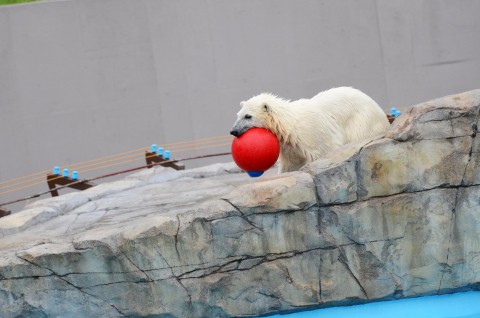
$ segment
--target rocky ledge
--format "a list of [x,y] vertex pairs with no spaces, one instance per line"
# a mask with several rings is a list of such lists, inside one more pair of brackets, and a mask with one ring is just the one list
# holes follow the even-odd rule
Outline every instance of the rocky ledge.
[[480,140],[477,131],[480,108],[480,89],[423,103],[412,107],[396,120],[385,138],[367,140],[347,146],[297,172],[264,177],[253,181],[230,165],[218,165],[181,172],[159,168],[143,171],[116,182],[103,184],[85,191],[35,202],[22,211],[0,219],[0,317],[247,317],[353,303],[463,291],[480,288],[480,170]]

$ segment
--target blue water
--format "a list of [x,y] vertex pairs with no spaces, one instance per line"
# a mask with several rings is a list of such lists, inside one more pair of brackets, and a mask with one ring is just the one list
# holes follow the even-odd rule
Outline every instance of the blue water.
[[322,309],[292,314],[270,316],[277,318],[381,318],[480,318],[480,292],[466,292],[453,294],[436,296],[430,296],[415,298],[380,302],[344,307],[338,307]]

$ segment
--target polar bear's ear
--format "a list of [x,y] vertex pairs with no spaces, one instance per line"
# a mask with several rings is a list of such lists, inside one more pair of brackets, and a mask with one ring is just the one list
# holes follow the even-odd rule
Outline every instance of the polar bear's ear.
[[265,103],[263,106],[265,112],[269,112],[270,110],[270,106],[269,105]]
[[241,101],[243,102],[240,102],[240,107],[243,108],[245,104],[245,101]]

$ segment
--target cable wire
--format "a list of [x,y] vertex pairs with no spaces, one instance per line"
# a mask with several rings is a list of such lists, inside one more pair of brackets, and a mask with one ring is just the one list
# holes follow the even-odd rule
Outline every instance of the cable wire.
[[[222,136],[217,136],[202,138],[202,139],[183,141],[164,144],[164,147],[184,147],[190,144],[211,142],[214,140],[230,137],[229,135],[220,135]],[[94,159],[84,161],[67,165],[66,167],[71,167],[80,166],[89,163],[96,162],[104,160],[109,160],[106,158],[110,158],[128,154],[140,151],[145,149],[147,147],[143,147],[139,148],[115,154],[105,156]],[[31,178],[51,171],[51,169],[46,169],[41,171],[27,175],[3,181],[0,181],[0,185],[7,184],[16,184],[14,185],[22,184],[26,182],[30,182],[31,180],[19,182],[14,182],[23,179],[33,179]],[[0,187],[0,189],[11,187],[11,186],[4,186]],[[36,178],[42,178],[42,176]]]
[[[128,160],[117,163],[107,165],[103,166],[97,167],[93,169],[80,170],[78,171],[83,173],[87,172],[94,171],[103,169],[114,166],[121,165],[133,162],[140,160],[140,159],[145,160],[145,158],[149,158],[157,156],[156,154],[141,158],[137,158],[132,160]],[[214,147],[207,146],[209,147],[205,147],[191,148],[192,149],[178,151],[177,153],[182,152],[194,150],[198,150],[207,148],[209,149]],[[223,146],[230,145],[230,143],[226,143],[224,144],[220,144],[215,146],[215,147],[219,147]],[[175,161],[179,161],[181,160],[177,160]]]
[[[77,168],[79,173],[83,173],[105,169],[111,167],[125,164],[141,160],[145,160],[145,157],[143,156],[144,152],[142,152],[141,155],[137,154],[125,156],[114,159],[104,161],[104,163],[114,161],[114,163],[98,166],[103,163],[92,164],[90,165],[85,165],[84,168],[92,166],[94,167],[90,169]],[[215,148],[230,145],[230,143],[223,143],[219,144],[211,145],[200,147],[190,148],[177,151],[176,153],[197,150]],[[14,192],[42,184],[46,181],[42,180],[41,181],[33,183],[20,187],[1,192],[0,191],[0,195],[3,195]],[[17,185],[21,184],[35,180],[43,179],[43,176],[30,180],[21,182],[15,184]],[[117,161],[121,159],[131,158],[132,157],[136,157],[135,159],[120,161],[122,162]],[[156,154],[146,157],[148,158],[156,156]],[[6,187],[0,187],[1,190]],[[51,170],[45,170],[48,172]]]
[[[82,172],[98,170],[103,168],[135,161],[140,160],[140,158],[132,160],[119,162],[118,164],[112,164],[95,169],[90,169],[84,170],[84,168],[97,166],[109,162],[115,162],[124,159],[141,156],[147,147],[137,148],[137,149],[124,152],[114,155],[110,155],[66,166],[69,170],[77,170]],[[183,144],[169,149],[172,150],[179,149],[176,153],[195,150],[209,148],[213,148],[228,145],[224,143],[220,144],[215,144],[204,147],[193,147],[181,149],[190,145],[210,144],[209,143],[219,142],[232,138],[228,135],[220,136],[192,141],[168,144],[162,145],[162,147],[166,147],[168,145],[174,145]],[[0,186],[0,190],[10,188],[13,186],[19,185],[34,181],[43,179],[43,175],[32,179],[11,183],[7,185]],[[0,195],[1,195],[20,190],[43,183],[42,181],[8,191],[1,192]],[[49,172],[51,170],[44,170],[31,175],[30,176],[42,174]],[[23,179],[29,176],[25,176],[10,180],[10,181]],[[132,154],[118,157],[119,155],[132,153],[133,152],[138,152]],[[106,158],[116,157],[111,159],[106,159]],[[141,152],[138,150],[144,150]],[[6,183],[7,181],[1,182]]]
[[225,153],[220,153],[198,156],[191,157],[175,160],[169,160],[158,163],[154,163],[137,167],[132,168],[119,171],[107,174],[92,178],[80,180],[75,182],[70,183],[70,184],[58,187],[24,198],[11,201],[0,204],[0,207],[33,199],[52,192],[53,191],[57,191],[68,187],[72,185],[87,182],[93,181],[105,178],[138,170],[155,166],[160,165],[171,162],[187,161],[196,159],[200,159],[218,156],[230,155],[230,152],[223,152]]

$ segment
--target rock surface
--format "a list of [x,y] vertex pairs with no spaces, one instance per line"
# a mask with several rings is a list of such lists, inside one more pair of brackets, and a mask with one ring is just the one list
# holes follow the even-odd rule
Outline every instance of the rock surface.
[[480,288],[480,187],[480,142],[477,131],[480,108],[480,89],[423,103],[412,107],[396,120],[385,138],[378,138],[349,145],[307,166],[301,171],[278,175],[274,172],[253,182],[231,165],[219,165],[181,172],[160,168],[146,170],[116,182],[103,184],[85,191],[35,202],[23,211],[0,219],[0,317],[245,317],[378,300],[426,295]]

